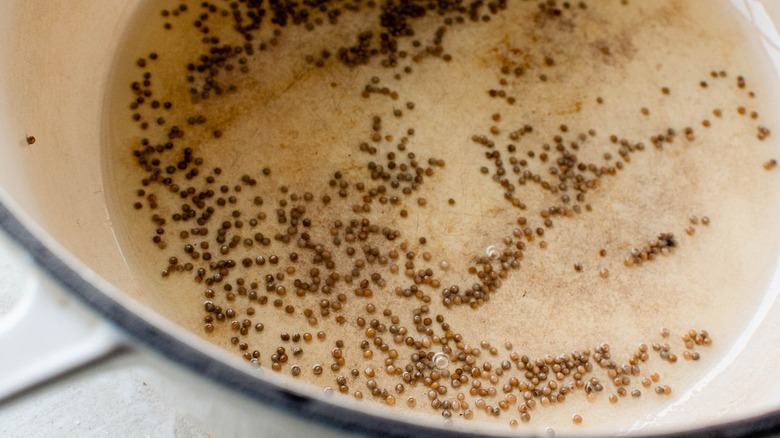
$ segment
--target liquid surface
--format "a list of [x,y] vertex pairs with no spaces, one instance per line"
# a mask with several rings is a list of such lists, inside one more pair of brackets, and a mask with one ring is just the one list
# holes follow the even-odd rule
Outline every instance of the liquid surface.
[[110,213],[128,265],[138,276],[136,296],[161,314],[247,360],[347,396],[424,412],[458,421],[489,421],[522,428],[526,422],[566,431],[609,424],[611,430],[625,430],[668,406],[721,358],[755,311],[777,259],[778,206],[774,103],[778,97],[775,76],[756,39],[727,3],[664,2],[574,2],[569,6],[519,1],[472,6],[444,2],[425,13],[428,3],[322,3],[323,7],[271,8],[255,30],[251,5],[151,2],[139,14],[120,56],[108,109],[105,173]]

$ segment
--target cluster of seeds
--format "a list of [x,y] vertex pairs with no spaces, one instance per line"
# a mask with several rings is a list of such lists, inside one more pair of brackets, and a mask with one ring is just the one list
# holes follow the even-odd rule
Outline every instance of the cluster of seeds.
[[[241,92],[240,79],[294,27],[309,32],[324,26],[335,26],[348,15],[375,19],[373,30],[356,30],[353,44],[324,48],[303,56],[313,70],[337,63],[350,69],[376,68],[391,72],[397,80],[414,73],[414,66],[424,62],[452,63],[443,36],[461,26],[483,26],[508,7],[505,0],[465,3],[459,0],[322,1],[316,2],[201,2],[198,7],[183,5],[161,11],[166,30],[189,15],[204,47],[202,55],[184,67],[190,102],[173,102],[157,96],[152,80],[155,63],[161,62],[156,51],[136,61],[141,77],[131,84],[131,116],[143,136],[132,153],[143,173],[133,206],[152,221],[151,242],[166,254],[161,276],[188,275],[204,298],[203,330],[215,336],[227,333],[231,343],[247,361],[317,383],[326,390],[412,408],[427,405],[446,419],[456,416],[471,420],[478,411],[489,417],[510,416],[509,425],[529,421],[534,408],[558,404],[581,392],[594,403],[605,390],[612,404],[629,395],[635,399],[654,384],[657,395],[669,395],[672,389],[646,368],[651,349],[670,364],[678,360],[668,344],[641,344],[622,364],[613,359],[609,344],[567,352],[532,357],[515,350],[509,341],[501,349],[485,341],[469,340],[448,322],[448,311],[464,304],[475,310],[486,304],[528,255],[547,248],[546,236],[555,232],[555,224],[593,211],[585,197],[597,196],[604,181],[618,177],[648,142],[660,150],[674,142],[679,129],[689,142],[695,140],[693,128],[664,127],[648,138],[627,138],[614,134],[599,134],[595,127],[579,132],[562,123],[552,132],[493,113],[469,140],[485,159],[474,166],[506,200],[511,227],[499,230],[499,244],[472,258],[465,273],[467,284],[452,284],[450,264],[427,248],[436,236],[406,236],[401,229],[413,210],[419,213],[444,200],[425,198],[423,188],[448,168],[443,157],[422,155],[415,143],[414,104],[374,75],[354,91],[364,98],[388,97],[391,109],[378,110],[367,122],[371,132],[352,146],[364,164],[357,175],[338,168],[313,192],[275,181],[273,168],[259,165],[254,174],[236,175],[205,161],[197,147],[180,147],[187,133],[205,129],[215,141],[223,141],[224,129],[212,125],[199,103]],[[498,85],[487,89],[488,97],[503,99],[507,105],[521,105],[512,93],[524,86],[552,82],[552,72],[565,61],[551,56],[523,56],[500,65]],[[540,1],[533,16],[538,27],[557,20],[576,27],[578,14],[589,10],[587,3]],[[625,259],[625,266],[637,265],[669,253],[678,245],[672,233],[658,233],[657,238]],[[699,360],[695,347],[711,345],[707,331],[685,333],[684,359]],[[597,161],[583,159],[581,150],[603,150]],[[535,146],[523,138],[535,132],[547,140]],[[691,217],[687,233],[710,219]],[[770,130],[758,126],[758,139],[767,138]],[[600,266],[598,276],[608,280],[610,271]],[[388,294],[394,299],[392,306],[378,303]],[[405,128],[388,128],[389,121],[406,123]],[[172,112],[174,107],[189,110],[182,118]],[[290,326],[264,323],[270,316]],[[643,106],[639,113],[649,117],[654,111]],[[723,70],[711,77],[718,80],[728,76]],[[574,414],[572,423],[583,423],[582,415]],[[746,82],[740,75],[736,85],[742,90]],[[225,43],[237,34],[241,43]],[[710,85],[703,80],[698,86],[705,91]],[[600,50],[608,58],[611,50],[605,46]],[[445,202],[454,208],[454,197]]]
[[647,261],[652,261],[659,255],[668,256],[677,244],[673,233],[658,233],[656,239],[652,240],[645,246],[641,249],[635,248],[631,248],[631,254],[625,258],[624,263],[627,266],[639,265]]

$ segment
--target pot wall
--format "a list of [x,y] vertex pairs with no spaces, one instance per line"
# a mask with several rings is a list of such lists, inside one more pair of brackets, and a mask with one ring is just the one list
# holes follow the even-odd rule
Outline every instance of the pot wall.
[[[133,283],[118,248],[105,207],[100,161],[101,121],[108,73],[126,23],[137,6],[137,1],[43,1],[4,2],[0,3],[0,37],[5,43],[0,46],[0,123],[3,157],[0,161],[0,184],[27,214],[70,252],[116,286],[124,288]],[[35,135],[36,142],[29,146],[25,139]]]

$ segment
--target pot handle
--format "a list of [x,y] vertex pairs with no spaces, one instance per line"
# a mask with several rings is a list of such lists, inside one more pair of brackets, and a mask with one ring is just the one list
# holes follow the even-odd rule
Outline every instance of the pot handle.
[[3,284],[2,287],[22,287],[21,299],[7,314],[0,318],[0,348],[2,352],[0,363],[0,405],[11,397],[49,381],[64,374],[92,364],[114,352],[123,345],[122,336],[117,329],[88,309],[83,304],[64,292],[61,286],[51,279],[49,275],[41,270],[28,255],[2,233],[0,245],[10,267],[21,274],[21,284]]

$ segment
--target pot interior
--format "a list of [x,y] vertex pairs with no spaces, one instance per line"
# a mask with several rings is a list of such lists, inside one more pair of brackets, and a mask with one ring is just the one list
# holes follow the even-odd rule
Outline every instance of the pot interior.
[[[0,184],[21,210],[80,261],[132,298],[162,316],[214,343],[235,351],[226,328],[218,337],[203,330],[203,286],[193,286],[190,274],[162,278],[160,273],[172,252],[149,244],[157,225],[133,218],[136,202],[141,202],[144,215],[149,207],[149,191],[140,197],[136,195],[139,174],[121,170],[137,165],[137,157],[131,153],[145,138],[127,107],[133,96],[130,84],[139,80],[142,71],[135,60],[142,58],[152,65],[147,48],[160,46],[159,61],[194,59],[204,50],[195,46],[192,39],[182,38],[159,45],[169,32],[161,25],[160,10],[175,11],[179,3],[129,1],[118,5],[95,1],[84,1],[68,6],[35,1],[5,2],[0,8],[0,28],[9,43],[0,48],[0,55],[7,61],[0,64],[0,130],[3,134],[6,158],[0,165]],[[677,347],[680,364],[691,370],[679,375],[673,396],[667,398],[657,397],[652,386],[642,389],[641,403],[626,409],[625,405],[634,401],[630,395],[613,407],[606,400],[611,387],[592,404],[581,396],[579,401],[567,400],[565,406],[554,406],[548,410],[537,408],[530,427],[540,431],[557,419],[565,409],[567,416],[582,411],[586,420],[582,425],[556,423],[555,430],[562,432],[626,432],[659,433],[745,418],[776,410],[780,405],[777,385],[765,378],[765,365],[777,357],[772,347],[780,341],[779,312],[775,297],[780,287],[776,274],[779,239],[774,234],[746,237],[744,245],[732,231],[735,227],[764,232],[777,229],[779,215],[762,213],[775,211],[779,203],[776,176],[760,167],[777,151],[777,142],[770,136],[761,146],[763,151],[751,150],[745,153],[754,154],[760,175],[744,171],[736,158],[727,169],[728,157],[713,161],[715,166],[724,166],[724,176],[720,180],[707,169],[700,171],[696,160],[706,156],[706,150],[692,151],[686,149],[680,125],[680,137],[665,147],[668,154],[683,158],[660,159],[655,174],[628,174],[633,184],[669,190],[663,181],[685,172],[702,172],[700,186],[690,182],[669,196],[685,197],[686,190],[692,190],[708,202],[692,198],[688,215],[709,215],[714,222],[709,226],[697,225],[697,240],[688,239],[683,231],[688,224],[681,225],[675,217],[687,209],[683,208],[656,213],[659,222],[652,225],[671,230],[674,225],[680,246],[672,256],[679,266],[673,273],[658,267],[664,260],[640,268],[655,273],[657,292],[662,298],[639,294],[626,299],[625,291],[630,289],[632,279],[621,275],[623,256],[617,257],[605,280],[622,285],[610,297],[585,295],[600,312],[575,313],[567,306],[579,306],[578,299],[592,290],[577,290],[568,283],[556,283],[559,278],[569,278],[575,272],[567,261],[565,270],[550,269],[549,274],[528,282],[533,304],[520,300],[516,294],[496,292],[491,301],[473,311],[466,306],[453,311],[462,319],[476,318],[474,332],[493,318],[507,322],[497,331],[528,330],[514,343],[529,348],[546,343],[558,352],[572,349],[571,340],[576,338],[577,346],[595,345],[613,330],[648,334],[643,336],[626,336],[614,348],[627,350],[630,342],[678,342],[679,334],[675,331],[669,341],[658,338],[657,331],[667,320],[679,321],[687,311],[691,324],[721,322],[724,328],[695,326],[697,330],[706,328],[715,338],[711,350],[703,350],[701,365],[682,360],[682,348]],[[150,119],[149,137],[170,133],[171,126],[176,125],[188,131],[181,144],[190,144],[207,163],[202,169],[207,173],[214,165],[257,170],[250,176],[264,184],[262,169],[271,168],[271,184],[280,187],[291,181],[306,183],[312,181],[327,182],[336,170],[343,170],[346,179],[359,173],[366,160],[353,150],[354,155],[334,145],[349,142],[358,143],[359,135],[370,139],[373,133],[371,123],[377,107],[365,103],[393,97],[382,96],[381,85],[377,86],[379,93],[368,98],[354,91],[354,84],[370,78],[361,67],[339,65],[325,68],[323,73],[301,54],[311,47],[317,47],[320,40],[353,37],[357,24],[345,20],[345,25],[330,30],[337,35],[300,32],[292,39],[279,38],[277,47],[268,40],[269,53],[289,53],[289,63],[284,56],[274,55],[277,64],[265,64],[252,58],[247,62],[262,73],[240,83],[250,90],[234,101],[218,100],[192,101],[187,86],[174,87],[163,79],[155,92],[169,97],[177,105],[182,102],[205,115],[206,121],[198,128],[190,128],[185,119],[175,121],[185,113],[171,112],[164,124],[153,126],[158,119]],[[416,196],[406,201],[417,225],[413,231],[429,236],[428,252],[447,254],[451,265],[472,263],[477,251],[485,252],[490,259],[494,237],[484,230],[508,226],[502,209],[509,208],[501,192],[486,194],[483,188],[496,185],[473,164],[483,158],[486,150],[478,149],[480,138],[472,142],[474,118],[494,115],[495,100],[479,101],[489,90],[466,85],[476,83],[494,83],[498,91],[501,77],[493,67],[530,54],[513,52],[511,35],[501,40],[491,33],[467,26],[460,37],[453,28],[451,39],[459,44],[452,49],[454,64],[465,57],[473,56],[478,60],[469,68],[436,69],[427,61],[414,66],[414,73],[424,78],[415,83],[415,79],[394,80],[392,76],[382,77],[380,82],[399,89],[402,96],[395,107],[404,113],[405,120],[422,111],[426,120],[416,120],[417,131],[410,144],[418,144],[426,154],[443,160],[447,164],[435,170],[429,178],[437,184],[422,201]],[[748,36],[738,40],[742,46],[725,42],[718,53],[690,53],[690,65],[673,67],[658,64],[659,75],[613,66],[611,62],[631,64],[638,43],[627,36],[634,29],[625,29],[601,43],[597,40],[590,49],[613,57],[603,63],[603,72],[615,81],[640,82],[634,75],[645,75],[655,92],[599,87],[597,78],[582,77],[560,86],[570,87],[563,95],[567,97],[579,90],[584,97],[581,101],[556,100],[548,90],[543,91],[539,82],[549,81],[553,87],[557,77],[566,76],[550,66],[549,80],[536,76],[536,85],[523,89],[523,99],[530,102],[547,100],[543,108],[552,117],[572,113],[572,124],[584,129],[594,119],[598,119],[597,143],[609,144],[608,132],[619,132],[622,123],[630,124],[643,118],[638,101],[663,102],[664,97],[660,90],[670,78],[678,77],[680,85],[672,85],[672,95],[685,88],[681,84],[700,76],[714,89],[719,78],[706,79],[712,69],[738,67],[743,62],[760,62],[749,78],[762,86],[752,106],[760,109],[761,122],[771,129],[778,120],[771,103],[780,98],[772,56],[779,60],[777,49],[770,40],[749,29],[753,26],[746,17],[733,13],[747,8],[740,2],[723,2],[700,18],[717,22],[730,14],[735,17],[735,34],[744,31]],[[613,236],[640,235],[648,229],[609,219],[631,209],[634,214],[642,214],[647,209],[636,202],[636,186],[624,187],[605,181],[600,189],[606,200],[593,202],[607,227],[599,232],[589,228],[597,221],[561,226],[571,236],[586,235],[608,243]],[[625,102],[625,108],[635,108],[635,116],[613,121],[600,119],[590,108],[596,108],[596,95],[608,102]],[[538,261],[524,261],[524,271],[540,272],[562,252],[552,252],[555,237],[549,237],[551,252],[539,252]],[[673,1],[668,4],[678,9],[657,11],[655,18],[673,21],[675,13],[683,17],[702,8]],[[489,133],[490,126],[515,115],[516,124],[535,117],[531,108],[515,113],[502,109],[501,116],[480,124]],[[387,132],[397,129],[394,140],[379,139],[377,143],[395,145],[408,127],[386,115],[382,120]],[[169,19],[176,31],[196,18],[198,5],[188,4],[188,11],[181,10],[181,17]],[[754,188],[745,194],[744,185],[729,186],[729,182],[743,174],[755,179]],[[716,99],[731,118],[738,103],[725,93]],[[451,216],[429,213],[444,211],[451,187],[459,187]],[[726,130],[722,142],[733,142],[738,149],[746,132]],[[151,81],[156,84],[157,74],[168,79],[183,75],[184,62],[174,65],[183,71],[154,71]],[[507,312],[523,320],[552,318],[551,324],[532,324],[530,329],[508,317]],[[685,295],[688,285],[696,283],[701,290],[714,290],[711,302],[702,293]],[[649,149],[645,154],[659,154],[646,139],[659,133],[647,129],[638,131]],[[464,425],[456,421],[456,427],[490,427],[480,422],[493,420],[486,416]],[[684,119],[690,116],[680,109],[670,109],[665,116],[669,119]],[[712,273],[712,266],[728,267],[732,260],[741,262],[733,265],[731,273]],[[353,342],[354,331],[334,329],[337,336]],[[765,9],[769,17],[778,17],[778,5],[767,2]],[[548,58],[565,59],[566,54],[551,45]],[[547,288],[564,291],[557,295],[536,295],[532,292]],[[557,321],[550,315],[558,313],[576,315],[575,320]],[[187,243],[176,235],[167,240],[172,248]],[[399,225],[403,236],[418,240],[410,228]],[[330,95],[321,90],[322,81],[335,85]],[[708,264],[695,262],[698,253],[709,254]],[[271,221],[276,211],[273,204],[263,208]],[[725,81],[734,82],[740,72],[729,70]],[[296,330],[316,333],[317,329],[302,323]],[[712,207],[719,196],[723,196],[731,204]],[[494,38],[497,42],[485,52],[484,38]],[[493,343],[504,354],[501,336],[494,336]],[[239,135],[234,133],[242,126],[253,126],[252,131]],[[684,97],[699,105],[701,98],[694,95],[697,90]],[[643,276],[643,287],[649,291],[651,273]],[[223,145],[227,142],[249,144],[243,149]],[[631,307],[634,316],[622,317],[621,309]],[[572,245],[569,252],[585,251],[591,248]],[[665,302],[669,317],[658,317]],[[161,211],[170,216],[174,211],[162,204]],[[278,227],[268,226],[266,233],[270,238]],[[478,151],[473,157],[461,153],[466,149]],[[599,269],[586,265],[594,279]],[[645,314],[638,310],[643,304],[652,310]],[[513,66],[509,79],[519,81]],[[706,118],[716,124],[718,116],[708,114]],[[548,37],[544,28],[539,29],[539,38]],[[609,249],[611,257],[614,248],[628,249],[617,244]],[[286,322],[267,324],[269,330]],[[263,342],[279,342],[268,335]],[[265,107],[253,108],[254,102],[262,102]],[[499,420],[505,427],[509,420],[502,416]],[[641,158],[636,158],[636,167],[642,169]],[[315,186],[312,190],[319,200],[321,195]],[[627,91],[636,93],[636,98],[624,95]],[[291,377],[280,375],[279,380],[286,382]],[[437,233],[454,227],[456,232]],[[651,26],[635,30],[650,32]],[[706,129],[696,124],[696,133]],[[720,65],[711,59],[725,59]],[[762,202],[772,206],[754,207]],[[572,336],[578,326],[582,333]],[[770,55],[759,52],[764,46]],[[35,136],[35,142],[30,144],[27,139]],[[679,285],[680,277],[689,283]],[[518,415],[516,406],[508,409]],[[260,139],[256,144],[250,144],[253,138]],[[398,396],[399,404],[407,398]],[[552,21],[547,30],[557,25]],[[503,152],[507,145],[500,143]],[[243,194],[253,189],[246,187]],[[407,106],[413,101],[416,107]]]

